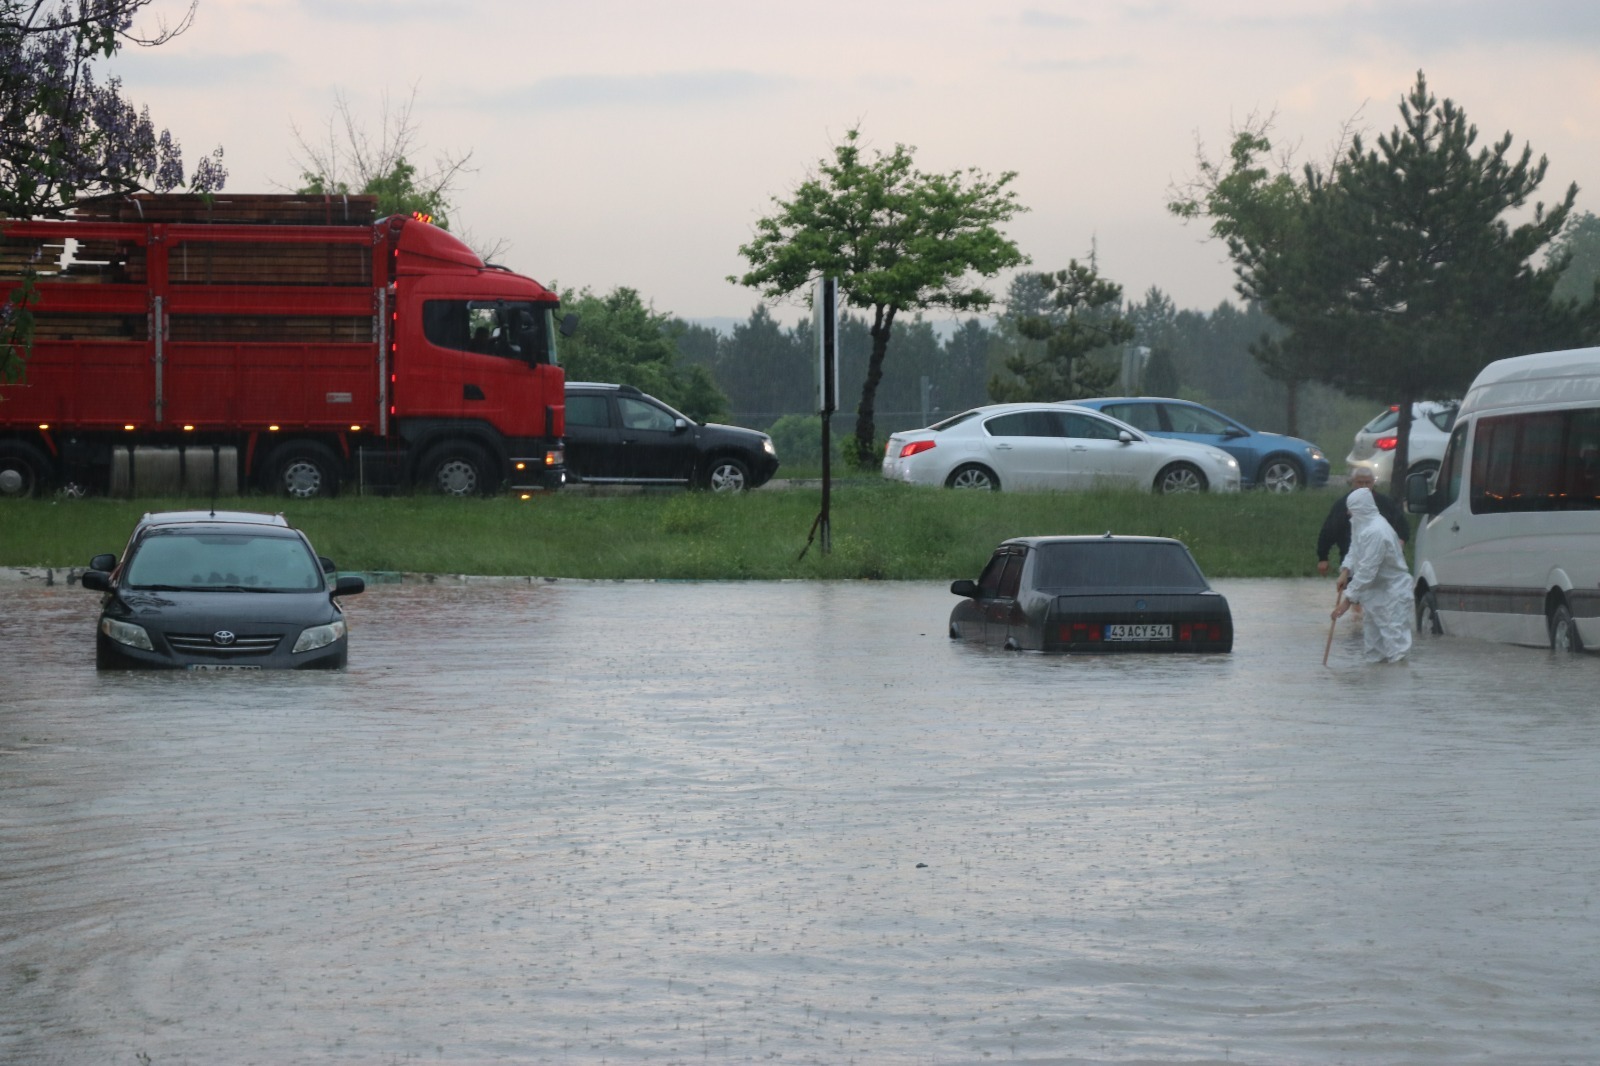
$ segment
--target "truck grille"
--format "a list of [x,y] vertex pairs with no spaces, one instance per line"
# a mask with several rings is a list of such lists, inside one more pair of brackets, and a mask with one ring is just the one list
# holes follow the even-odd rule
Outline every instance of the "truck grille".
[[238,634],[232,644],[218,645],[211,634],[169,634],[165,637],[174,651],[192,654],[202,654],[226,657],[270,654],[283,638],[277,634],[254,635]]

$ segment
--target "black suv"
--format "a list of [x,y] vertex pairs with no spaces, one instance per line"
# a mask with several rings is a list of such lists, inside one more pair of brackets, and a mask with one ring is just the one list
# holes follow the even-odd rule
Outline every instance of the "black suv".
[[762,485],[772,477],[779,464],[770,436],[746,428],[698,423],[633,386],[571,381],[566,386],[566,468],[569,482],[603,484],[694,485],[718,492],[736,492]]

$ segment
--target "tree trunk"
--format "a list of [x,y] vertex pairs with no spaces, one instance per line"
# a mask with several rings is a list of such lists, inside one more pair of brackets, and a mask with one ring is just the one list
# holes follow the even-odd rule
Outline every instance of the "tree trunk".
[[1413,419],[1413,411],[1414,401],[1410,389],[1406,389],[1400,401],[1396,430],[1397,440],[1388,490],[1390,495],[1404,500],[1405,492],[1406,472],[1410,464],[1409,453],[1409,437]]
[[875,400],[876,391],[883,375],[883,364],[892,331],[892,323],[896,309],[892,306],[874,305],[874,321],[870,331],[872,347],[858,411],[854,440],[855,465],[861,468],[869,467],[876,459]]

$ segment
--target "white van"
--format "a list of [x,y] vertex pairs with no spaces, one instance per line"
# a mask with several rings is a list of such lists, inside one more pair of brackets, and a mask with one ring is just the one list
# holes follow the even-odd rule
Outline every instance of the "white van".
[[1566,651],[1600,650],[1600,347],[1503,359],[1483,368],[1464,398],[1437,474],[1416,473],[1407,480],[1407,510],[1422,514],[1415,545],[1417,623],[1422,632],[1455,634]]

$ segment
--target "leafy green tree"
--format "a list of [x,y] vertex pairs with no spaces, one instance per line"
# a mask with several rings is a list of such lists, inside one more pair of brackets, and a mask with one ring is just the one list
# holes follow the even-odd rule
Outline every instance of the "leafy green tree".
[[988,403],[987,386],[990,375],[989,367],[990,351],[996,340],[996,331],[974,316],[961,323],[944,343],[944,369],[940,379],[937,407],[944,412],[955,412]]
[[976,170],[930,175],[914,168],[912,148],[897,144],[891,153],[876,152],[867,158],[856,126],[787,201],[774,197],[776,212],[758,221],[754,239],[739,249],[752,269],[731,279],[777,299],[801,292],[820,277],[835,277],[849,306],[870,312],[871,348],[858,407],[854,443],[855,459],[864,466],[876,460],[875,403],[897,314],[939,307],[960,311],[983,310],[993,299],[986,289],[967,280],[974,274],[987,279],[1028,261],[998,228],[1024,209],[1009,186],[1016,175],[1011,171],[992,179]]
[[1134,325],[1121,314],[1122,287],[1099,276],[1093,264],[1081,264],[1073,259],[1065,270],[1040,276],[1053,313],[1021,319],[1017,327],[1022,336],[1045,343],[1041,359],[1018,354],[1007,361],[1004,373],[991,380],[989,392],[999,402],[1066,400],[1101,395],[1118,378],[1120,364],[1092,363],[1087,356],[1098,350],[1126,343],[1134,337]]
[[[1487,362],[1505,355],[1582,343],[1595,329],[1595,304],[1558,304],[1551,299],[1562,262],[1535,266],[1535,257],[1561,232],[1577,194],[1575,185],[1548,211],[1538,202],[1527,220],[1512,226],[1506,216],[1525,207],[1546,176],[1547,160],[1533,161],[1531,147],[1513,155],[1510,132],[1493,145],[1476,149],[1477,131],[1453,102],[1434,97],[1422,73],[1400,105],[1401,123],[1369,150],[1358,135],[1327,172],[1307,166],[1303,180],[1285,185],[1282,175],[1261,178],[1243,166],[1237,141],[1233,172],[1241,180],[1197,206],[1229,244],[1242,294],[1263,304],[1286,332],[1263,350],[1265,362],[1401,408],[1396,476],[1406,469],[1411,403],[1434,393],[1459,392]],[[1243,159],[1269,145],[1246,143]]]
[[1596,296],[1596,286],[1600,281],[1600,217],[1585,211],[1571,215],[1564,229],[1551,246],[1551,263],[1556,264],[1564,263],[1553,294],[1557,301],[1575,301],[1581,304],[1593,301]]
[[[335,110],[327,124],[325,143],[312,144],[297,128],[292,127],[298,150],[294,163],[302,169],[297,193],[312,195],[360,194],[377,196],[379,215],[423,215],[439,227],[449,229],[449,214],[462,177],[470,171],[471,154],[440,153],[425,171],[410,161],[419,149],[420,130],[413,116],[417,94],[415,86],[403,104],[395,105],[385,93],[380,111],[378,134],[370,134],[343,93],[336,94]],[[481,257],[489,260],[498,249],[492,249]]]
[[678,337],[682,323],[645,305],[634,288],[618,287],[605,296],[596,296],[588,290],[562,293],[563,308],[579,313],[583,327],[562,345],[562,360],[569,380],[598,381],[633,385],[698,420],[709,421],[726,417],[727,401],[707,368],[699,365],[681,366],[677,365]]

